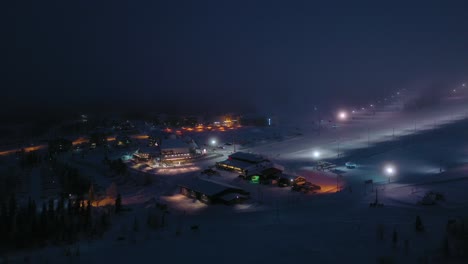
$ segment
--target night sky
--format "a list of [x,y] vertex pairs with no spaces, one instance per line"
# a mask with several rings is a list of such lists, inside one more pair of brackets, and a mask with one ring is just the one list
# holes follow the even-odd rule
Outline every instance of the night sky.
[[368,102],[395,89],[454,85],[465,79],[468,73],[468,1],[252,1],[114,1],[11,1],[6,5],[2,3],[1,78],[3,113],[60,110],[103,111],[107,109],[160,111],[168,113],[245,112],[273,113],[277,112],[306,113],[314,104],[324,108]]

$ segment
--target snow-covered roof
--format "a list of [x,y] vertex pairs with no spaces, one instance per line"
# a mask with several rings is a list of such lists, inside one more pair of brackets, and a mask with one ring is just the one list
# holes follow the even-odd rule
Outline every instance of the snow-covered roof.
[[190,148],[194,149],[198,149],[199,147],[197,143],[193,141],[187,144],[191,147]]
[[230,155],[229,158],[237,160],[240,160],[252,163],[259,163],[265,160],[266,160],[263,156],[255,154],[242,152],[237,152]]
[[220,197],[223,200],[227,202],[229,202],[238,198],[245,198],[246,196],[241,194],[235,193],[228,193]]
[[239,160],[229,159],[218,163],[222,164],[238,168],[243,169],[247,169],[253,166],[254,166],[254,164]]
[[242,192],[244,192],[241,188],[231,185],[219,182],[201,179],[196,178],[198,179],[193,179],[193,180],[183,184],[179,184],[179,186],[187,188],[194,191],[202,193],[209,196],[215,195],[224,191],[228,189],[233,189]]
[[140,147],[139,147],[137,151],[139,152],[137,153],[155,153],[159,152],[158,148],[151,146],[142,146]]
[[179,139],[163,139],[161,143],[161,149],[167,149],[184,148],[189,148],[189,145],[181,140]]
[[281,170],[277,168],[271,167],[272,168],[268,168],[261,171],[262,174],[265,175],[273,175],[278,173],[282,173],[282,170]]

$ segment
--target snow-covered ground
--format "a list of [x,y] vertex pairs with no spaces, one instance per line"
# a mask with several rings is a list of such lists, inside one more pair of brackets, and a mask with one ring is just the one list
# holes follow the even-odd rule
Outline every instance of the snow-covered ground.
[[[251,192],[252,199],[245,204],[234,206],[213,205],[209,206],[176,194],[178,182],[194,175],[194,171],[156,171],[151,174],[154,183],[147,187],[125,184],[121,188],[125,204],[133,209],[114,219],[113,227],[102,240],[79,243],[80,257],[65,257],[62,248],[51,247],[30,253],[33,260],[46,260],[50,263],[62,263],[69,261],[84,263],[110,262],[115,263],[180,263],[195,262],[218,263],[256,263],[260,262],[281,263],[307,262],[322,263],[375,263],[379,257],[394,257],[394,263],[416,263],[422,256],[435,256],[442,245],[447,219],[468,215],[468,195],[465,190],[468,178],[468,120],[464,120],[468,111],[466,100],[452,98],[433,108],[410,113],[401,111],[394,105],[378,110],[375,115],[356,114],[354,119],[339,123],[336,129],[331,123],[323,124],[319,132],[315,124],[301,123],[262,128],[245,128],[234,132],[200,135],[198,141],[206,141],[215,135],[220,142],[234,142],[242,140],[249,142],[242,150],[266,155],[275,162],[285,167],[286,172],[309,177],[323,188],[323,192],[316,194],[293,193],[287,188],[251,184],[238,178],[236,174],[222,171],[220,176],[211,176],[218,180],[239,186]],[[150,230],[145,225],[147,213],[144,202],[152,197],[170,205],[166,228],[158,231]],[[113,180],[110,174],[104,177],[95,164],[99,159],[97,155],[76,163],[89,174],[93,174],[101,185],[109,185]],[[311,154],[317,149],[322,153],[319,158],[338,163],[342,176],[315,172],[312,168],[317,159]],[[429,191],[444,193],[445,200],[432,206],[423,206],[416,203]],[[216,150],[222,156],[193,163],[195,171],[203,169],[224,158],[235,149]],[[416,215],[420,215],[427,232],[417,234],[413,228]],[[392,163],[398,171],[390,179],[383,172],[383,165]],[[346,169],[343,165],[348,160],[358,164],[357,169]],[[131,231],[135,216],[140,223],[140,231]],[[396,247],[391,244],[393,230],[399,232]],[[369,203],[374,202],[377,196],[383,207],[370,208]],[[377,238],[379,225],[383,231],[383,241]],[[373,187],[363,182],[372,179]],[[122,241],[115,239],[123,235],[127,238]],[[336,193],[337,180],[341,191]],[[197,224],[198,230],[190,229]],[[131,172],[138,173],[138,168]]]

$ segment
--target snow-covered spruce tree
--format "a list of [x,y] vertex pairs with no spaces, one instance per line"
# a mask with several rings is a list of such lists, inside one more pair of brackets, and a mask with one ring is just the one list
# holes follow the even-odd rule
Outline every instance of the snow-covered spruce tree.
[[116,213],[120,213],[122,208],[122,204],[121,204],[122,202],[120,192],[117,196],[117,197],[115,201],[115,211]]
[[421,219],[419,215],[416,216],[415,225],[415,230],[418,232],[423,232],[424,230],[424,226]]

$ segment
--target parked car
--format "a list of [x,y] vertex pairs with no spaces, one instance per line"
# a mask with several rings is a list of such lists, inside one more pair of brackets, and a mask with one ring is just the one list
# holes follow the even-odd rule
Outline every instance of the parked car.
[[352,162],[346,162],[345,164],[346,168],[351,169],[355,169],[357,166],[357,164]]
[[278,181],[278,186],[281,187],[287,187],[292,185],[293,183],[293,179],[285,178],[280,178]]
[[317,185],[313,184],[309,182],[307,182],[301,185],[294,185],[292,188],[293,191],[297,191],[305,193],[314,192],[315,192],[321,189],[321,187]]

